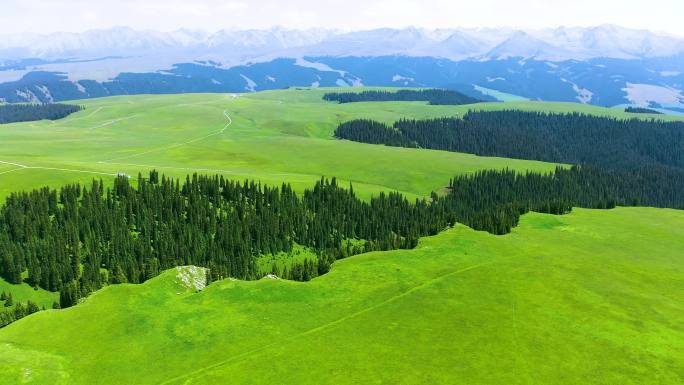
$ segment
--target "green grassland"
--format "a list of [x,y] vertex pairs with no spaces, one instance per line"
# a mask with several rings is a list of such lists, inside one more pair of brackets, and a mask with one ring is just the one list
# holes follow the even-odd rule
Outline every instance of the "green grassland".
[[285,269],[291,269],[293,264],[301,264],[306,261],[313,261],[317,259],[317,255],[314,250],[295,244],[293,248],[290,252],[283,252],[273,255],[263,255],[257,258],[256,263],[258,267],[258,271],[262,276],[275,272],[282,271]]
[[[0,329],[0,384],[386,384],[679,384],[684,382],[684,244],[682,211],[644,208],[620,208],[608,211],[578,209],[566,216],[527,214],[512,234],[498,237],[459,226],[434,237],[422,239],[417,249],[370,253],[338,261],[331,272],[308,283],[275,280],[214,282],[200,294],[179,286],[175,268],[141,285],[114,285],[101,290],[73,308],[40,312]],[[13,191],[78,182],[87,183],[95,177],[110,182],[117,172],[134,176],[153,168],[177,178],[195,172],[278,184],[289,181],[299,192],[323,176],[336,176],[363,197],[394,189],[414,198],[442,189],[453,175],[485,169],[552,171],[554,164],[428,150],[385,147],[332,139],[336,124],[356,117],[392,122],[401,118],[460,116],[470,109],[514,109],[555,112],[578,112],[622,118],[636,117],[618,110],[567,103],[514,102],[456,106],[429,106],[424,103],[325,103],[321,98],[325,90],[285,90],[235,96],[226,94],[142,95],[80,101],[87,109],[62,120],[0,125],[0,201]],[[57,295],[0,281],[0,289],[49,307]],[[314,256],[299,246],[292,255],[261,256],[257,262],[263,272]],[[683,117],[656,115],[660,119],[679,119]]]
[[[549,170],[554,166],[538,162],[480,157],[446,152],[384,147],[334,140],[331,135],[338,123],[355,118],[370,118],[391,122],[401,118],[423,118],[461,115],[470,108],[487,109],[513,108],[559,112],[576,111],[622,117],[628,116],[624,112],[570,103],[547,103],[527,102],[482,104],[474,106],[429,106],[424,103],[357,103],[341,105],[321,100],[324,90],[285,90],[235,96],[227,94],[148,95],[117,97],[80,101],[87,109],[62,120],[0,125],[0,199],[12,192],[48,185],[55,186],[76,182],[89,183],[94,177],[112,180],[110,176],[121,172],[134,176],[153,167],[168,175],[183,177],[189,173],[218,173],[237,179],[254,178],[270,184],[290,183],[301,191],[323,175],[339,177],[344,183],[352,181],[361,196],[367,197],[380,191],[398,190],[411,197],[424,196],[443,187],[453,175],[482,169],[505,168],[540,171]],[[224,111],[230,114],[233,124],[227,127]]]
[[434,237],[423,239],[417,249],[366,254],[337,262],[330,273],[307,283],[266,280],[248,282],[224,280],[213,284],[200,293],[179,289],[174,269],[142,285],[122,285],[107,287],[72,309],[37,313],[0,331],[0,383],[99,384],[368,384],[681,384],[684,379],[684,285],[684,240],[681,236],[684,215],[682,211],[641,208],[621,208],[608,211],[578,210],[561,217],[539,214],[527,214],[512,234],[497,237],[460,226]]
[[[0,292],[12,293],[13,303],[21,302],[24,306],[28,300],[32,301],[39,305],[39,307],[52,308],[54,301],[59,302],[59,294],[50,292],[42,289],[36,289],[26,284],[17,285],[9,283],[0,278]],[[0,312],[3,311],[3,302],[0,301]]]

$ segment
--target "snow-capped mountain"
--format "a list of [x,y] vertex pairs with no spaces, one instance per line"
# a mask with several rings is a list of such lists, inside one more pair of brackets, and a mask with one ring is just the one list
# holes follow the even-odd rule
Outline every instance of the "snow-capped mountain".
[[0,60],[35,58],[50,60],[70,58],[88,59],[105,56],[131,56],[168,54],[196,59],[193,55],[199,55],[232,58],[256,57],[267,54],[271,56],[322,55],[359,55],[378,56],[390,54],[443,57],[453,59],[507,58],[512,57],[536,58],[559,61],[572,59],[585,60],[590,58],[605,57],[624,59],[672,56],[684,51],[684,38],[658,34],[644,30],[633,30],[611,25],[582,28],[561,27],[554,29],[526,31],[506,29],[473,29],[429,30],[417,28],[393,29],[387,28],[364,31],[345,32],[324,29],[292,30],[277,28],[266,30],[223,30],[213,33],[185,30],[171,32],[139,31],[124,27],[75,33],[8,35],[0,36]]
[[162,52],[181,49],[205,40],[201,33],[192,34],[187,31],[178,31],[174,33],[165,33],[153,31],[137,31],[124,27],[105,30],[94,30],[81,33],[58,33],[42,36],[38,35],[14,36],[7,40],[0,38],[4,43],[0,43],[0,55],[8,59],[27,58],[25,57],[12,57],[4,52],[8,49],[20,49],[26,52],[29,57],[45,59],[82,58],[90,58],[102,56],[131,56],[155,52]]
[[305,31],[276,29],[266,30],[248,30],[240,31],[222,30],[211,34],[201,31],[183,29],[172,32],[139,31],[124,27],[105,30],[94,30],[81,33],[57,33],[46,35],[27,34],[23,35],[0,35],[0,58],[5,60],[14,59],[36,58],[50,60],[71,58],[88,59],[110,56],[153,56],[161,54],[170,54],[176,56],[204,55],[222,53],[229,55],[242,56],[249,53],[278,52],[294,47],[309,46],[316,44],[332,35],[334,31],[318,29]]
[[314,45],[334,35],[334,31],[322,29],[314,29],[302,31],[298,30],[287,30],[279,28],[268,30],[248,30],[240,31],[222,30],[208,36],[206,40],[198,43],[197,47],[209,51],[214,51],[224,49],[234,49],[250,51],[280,51],[294,48]]
[[628,29],[613,25],[604,25],[590,28],[572,28],[562,27],[551,30],[538,31],[537,37],[548,42],[553,42],[556,46],[563,47],[568,58],[580,60],[589,58],[602,57],[625,59],[660,57],[664,57],[676,55],[684,50],[684,39],[666,35],[656,34],[646,30],[638,30]]
[[445,38],[437,39],[434,44],[424,46],[420,49],[413,51],[417,54],[455,59],[465,59],[484,55],[491,46],[487,41],[478,36],[465,31],[456,30],[458,31],[449,31]]
[[34,34],[0,36],[0,102],[51,101],[136,93],[241,92],[299,86],[378,86],[455,87],[480,97],[505,94],[535,100],[572,101],[607,106],[630,104],[684,112],[684,38],[608,25],[593,27],[570,27],[525,31],[505,28],[461,29],[386,28],[349,32],[325,29],[295,30],[276,28],[265,30],[223,30],[213,33],[184,29],[172,32],[138,31],[125,27],[76,33]]
[[562,50],[523,31],[516,31],[513,35],[489,51],[485,56],[487,59],[506,59],[519,57],[528,58],[542,58],[550,60],[563,60],[563,54]]
[[319,42],[315,46],[301,47],[300,52],[306,55],[322,55],[345,56],[352,54],[363,56],[402,55],[408,55],[412,56],[424,51],[424,48],[437,42],[435,34],[431,31],[415,28],[397,29],[384,28],[367,31],[361,31],[335,34]]

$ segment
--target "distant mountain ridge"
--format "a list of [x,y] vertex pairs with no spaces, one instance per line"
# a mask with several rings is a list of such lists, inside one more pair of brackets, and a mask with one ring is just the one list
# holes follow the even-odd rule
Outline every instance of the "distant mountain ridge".
[[531,100],[570,101],[605,106],[633,106],[657,108],[669,113],[682,113],[684,109],[684,38],[608,25],[579,28],[564,27],[531,31],[508,29],[454,29],[384,28],[367,31],[346,32],[326,29],[298,30],[282,29],[208,32],[188,30],[170,32],[136,31],[126,27],[77,33],[0,36],[0,102],[47,102],[127,94],[203,92],[246,92],[290,87],[357,86],[434,87],[455,89],[480,99],[500,98],[504,95]]
[[457,60],[468,59],[497,59],[504,54],[508,57],[534,57],[541,60],[584,60],[597,57],[627,59],[662,57],[672,56],[684,52],[684,38],[651,32],[646,30],[634,30],[611,25],[602,25],[597,27],[548,29],[527,31],[511,29],[448,29],[432,30],[416,28],[395,29],[389,28],[349,32],[324,29],[294,30],[275,28],[267,30],[222,30],[214,33],[183,29],[171,32],[139,31],[124,27],[75,33],[55,33],[47,35],[29,34],[0,34],[0,59],[5,61],[29,58],[49,60],[71,58],[93,58],[105,56],[124,56],[158,54],[225,57],[231,61],[237,57],[268,55],[282,56],[363,55],[381,56],[387,55],[432,56]]
[[684,73],[673,71],[674,68],[684,68],[684,54],[676,57],[633,60],[613,59],[570,60],[562,62],[553,62],[515,58],[481,61],[470,60],[458,61],[428,57],[388,56],[372,57],[335,57],[331,56],[275,59],[270,61],[222,68],[206,62],[177,64],[163,71],[134,73],[126,72],[106,81],[84,80],[71,80],[67,74],[41,71],[32,71],[15,81],[0,83],[0,102],[49,102],[118,95],[205,92],[247,92],[294,87],[342,87],[365,86],[400,87],[424,87],[453,89],[479,99],[492,100],[489,90],[497,92],[534,100],[574,102],[604,106],[623,106],[628,105],[664,109],[671,113],[681,113],[684,109]]

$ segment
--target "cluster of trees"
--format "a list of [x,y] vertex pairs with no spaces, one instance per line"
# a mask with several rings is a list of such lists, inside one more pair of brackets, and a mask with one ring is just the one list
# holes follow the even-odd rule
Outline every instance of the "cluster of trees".
[[[351,189],[338,187],[336,180],[322,180],[301,196],[296,195],[289,185],[270,187],[253,182],[233,182],[218,176],[191,176],[182,182],[161,177],[153,171],[146,180],[139,176],[137,189],[130,185],[127,177],[116,177],[113,188],[105,190],[102,181],[94,181],[90,187],[75,185],[64,186],[58,191],[47,188],[10,195],[0,210],[0,276],[12,283],[26,282],[33,286],[60,292],[60,305],[67,308],[89,293],[107,284],[142,282],[159,274],[162,270],[181,265],[195,265],[209,268],[211,279],[233,277],[243,279],[261,278],[255,263],[258,256],[291,251],[295,243],[316,250],[319,259],[290,267],[284,276],[305,280],[327,272],[332,262],[358,252],[414,247],[421,236],[435,234],[450,225],[444,216],[432,215],[427,201],[410,202],[397,193],[382,194],[368,202],[360,201]],[[365,239],[364,248],[350,246],[350,239]]]
[[660,112],[652,109],[640,107],[627,107],[624,112],[631,113],[652,114],[663,114]]
[[12,123],[16,122],[35,121],[46,119],[53,120],[61,119],[71,114],[82,110],[83,106],[64,104],[51,103],[49,104],[8,104],[0,105],[0,124]]
[[335,136],[340,139],[344,139],[363,143],[376,144],[381,144],[389,146],[398,147],[421,148],[419,144],[397,128],[397,124],[391,126],[384,123],[368,119],[358,119],[342,123],[335,129]]
[[450,183],[449,209],[454,211],[455,220],[477,229],[499,234],[508,233],[517,223],[520,215],[530,210],[555,214],[567,212],[574,206],[593,208],[639,205],[684,209],[684,123],[655,120],[622,120],[579,114],[555,114],[515,111],[469,112],[462,119],[450,118],[423,120],[401,120],[391,126],[370,120],[356,120],[341,124],[336,131],[336,137],[362,142],[404,147],[425,148],[472,153],[480,155],[527,159],[581,165],[568,169],[560,168],[550,175],[531,174],[520,175],[507,171],[491,171],[456,178]]
[[0,302],[4,302],[4,307],[9,307],[13,306],[14,303],[13,298],[11,293],[6,293],[4,290],[0,295]]
[[489,171],[451,179],[447,196],[432,195],[430,199],[410,202],[399,193],[382,194],[366,202],[356,197],[351,186],[347,189],[339,187],[335,179],[323,179],[299,197],[286,183],[279,187],[270,187],[247,181],[243,183],[226,180],[221,176],[191,176],[181,182],[152,173],[145,179],[140,176],[137,189],[130,185],[127,177],[117,177],[113,187],[105,190],[101,181],[94,181],[89,188],[78,185],[65,186],[58,191],[45,188],[26,193],[13,193],[0,209],[0,276],[12,283],[26,282],[34,286],[61,293],[59,306],[67,307],[103,285],[128,282],[140,283],[159,274],[162,270],[181,265],[195,265],[209,268],[209,281],[229,277],[244,279],[262,278],[255,262],[259,256],[291,251],[296,243],[314,249],[318,259],[295,263],[276,274],[286,278],[305,281],[327,272],[335,260],[363,252],[415,247],[420,237],[436,234],[457,222],[496,234],[505,234],[518,223],[519,216],[530,210],[562,215],[574,206],[609,209],[617,205],[649,205],[661,207],[684,208],[682,175],[653,174],[649,168],[629,171],[613,171],[576,166],[570,169],[558,168],[555,173],[522,175],[509,171]]
[[[510,171],[489,171],[451,179],[448,194],[410,202],[399,193],[382,194],[365,202],[356,197],[352,187],[342,188],[335,179],[322,179],[300,196],[287,184],[274,188],[251,181],[239,182],[227,180],[220,176],[189,176],[183,181],[166,178],[153,170],[146,179],[139,175],[137,187],[132,186],[127,177],[116,177],[112,188],[105,189],[101,180],[88,186],[70,185],[57,190],[46,188],[10,195],[0,209],[0,276],[11,283],[25,283],[60,293],[59,307],[73,306],[81,298],[107,284],[144,282],[166,269],[181,265],[195,265],[208,268],[209,281],[223,278],[258,279],[262,273],[255,262],[260,256],[291,252],[296,244],[315,250],[317,259],[296,262],[274,274],[285,278],[305,281],[327,272],[335,260],[367,251],[415,247],[420,237],[434,235],[457,222],[496,234],[505,234],[518,224],[519,216],[531,210],[562,215],[575,206],[593,208],[638,205],[684,209],[684,124],[657,121],[619,120],[575,114],[566,115],[505,111],[497,112],[469,112],[463,119],[403,120],[391,126],[367,120],[352,121],[338,126],[337,135],[347,139],[398,146],[432,148],[481,154],[579,164],[571,168],[558,168],[554,173],[521,175]],[[30,307],[22,306],[11,314],[15,318]]]
[[0,328],[1,328],[17,320],[41,310],[37,304],[29,300],[26,305],[18,302],[15,304],[11,293],[7,293],[3,291],[0,295],[0,302],[4,302],[4,306],[7,310],[0,311]]
[[632,170],[645,166],[684,169],[684,122],[667,122],[659,120],[644,120],[636,119],[624,120],[580,114],[557,114],[517,111],[471,112],[460,118],[448,118],[424,120],[401,120],[390,126],[366,120],[353,121],[341,124],[336,131],[336,137],[357,141],[395,146],[416,147],[470,153],[485,156],[492,156],[574,164],[587,164],[613,170]]
[[472,175],[462,175],[451,180],[449,186],[450,193],[442,200],[454,215],[455,220],[477,230],[483,230],[495,234],[505,234],[518,224],[520,215],[532,211],[560,215],[570,212],[573,207],[600,209],[609,209],[618,206],[648,206],[684,209],[684,179],[681,173],[655,173],[648,167],[628,171],[608,170],[587,166],[573,166],[569,168],[558,167],[553,173],[545,174],[534,173],[522,174],[507,170],[501,171],[482,171]]
[[276,264],[273,265],[271,273],[277,277],[295,281],[308,281],[318,276],[319,274],[317,263],[315,260],[306,260],[301,263],[294,263],[288,267],[287,265],[280,269]]
[[[684,209],[684,124],[655,121],[619,120],[574,114],[566,115],[506,111],[489,113],[469,113],[462,119],[441,119],[422,121],[401,121],[392,126],[366,120],[351,121],[338,127],[337,136],[355,140],[399,146],[435,148],[492,155],[584,164],[546,174],[520,174],[510,171],[487,171],[452,178],[448,194],[410,202],[399,193],[381,194],[367,202],[356,198],[352,186],[341,188],[335,179],[322,179],[300,196],[287,184],[274,188],[251,181],[235,182],[220,176],[189,176],[183,181],[166,178],[153,170],[146,179],[139,175],[137,186],[132,186],[127,177],[116,177],[112,188],[105,189],[102,181],[95,181],[89,186],[69,185],[57,190],[46,188],[10,195],[0,209],[0,276],[11,283],[26,282],[33,286],[60,292],[60,302],[53,307],[70,307],[89,293],[105,285],[128,282],[139,283],[158,275],[162,270],[181,265],[195,265],[208,268],[209,281],[229,277],[244,279],[261,279],[257,263],[259,256],[291,252],[296,244],[314,250],[318,258],[292,263],[275,275],[304,282],[327,272],[335,260],[363,252],[415,247],[420,237],[434,235],[457,222],[496,234],[507,234],[518,222],[521,215],[531,210],[554,214],[564,214],[576,206],[592,208],[639,205]],[[38,310],[36,304],[14,304],[14,309],[0,313],[0,326]],[[6,307],[13,307],[13,297],[4,293],[0,297]]]
[[323,98],[325,101],[336,101],[340,103],[367,102],[404,101],[425,101],[432,105],[460,105],[478,103],[482,101],[452,90],[436,89],[426,89],[424,90],[412,90],[384,91],[365,91],[358,93],[351,92],[337,93],[326,93]]

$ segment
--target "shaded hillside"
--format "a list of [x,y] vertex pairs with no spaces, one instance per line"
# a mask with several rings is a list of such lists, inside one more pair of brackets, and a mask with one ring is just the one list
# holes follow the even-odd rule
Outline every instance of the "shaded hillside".
[[360,102],[408,101],[423,101],[427,102],[431,105],[461,105],[478,103],[482,101],[452,90],[431,89],[425,90],[409,90],[387,91],[364,91],[359,93],[353,92],[346,92],[326,93],[323,97],[324,100],[331,101],[336,101],[342,104]]
[[57,104],[13,104],[11,105],[0,105],[0,124],[19,122],[43,120],[43,119],[54,120],[61,119],[73,113],[80,111],[82,107],[77,105]]
[[637,119],[619,119],[579,114],[560,114],[505,110],[501,111],[472,111],[459,118],[448,118],[425,120],[400,120],[391,126],[367,120],[351,121],[340,125],[336,131],[336,136],[345,139],[371,143],[405,147],[415,147],[469,153],[480,155],[576,164],[588,164],[608,169],[623,170],[657,166],[672,168],[684,171],[684,123]]
[[634,60],[612,59],[594,59],[583,61],[550,62],[532,59],[510,58],[495,60],[472,60],[454,61],[440,58],[395,56],[365,57],[354,56],[336,57],[320,56],[301,59],[281,59],[226,68],[215,62],[207,61],[170,65],[153,72],[121,73],[106,81],[84,80],[73,81],[65,74],[57,72],[35,71],[26,73],[23,78],[0,84],[0,99],[10,102],[46,102],[116,95],[151,93],[160,94],[198,92],[246,92],[294,87],[344,87],[351,86],[408,87],[453,89],[476,99],[492,100],[477,89],[485,88],[533,100],[574,102],[605,106],[628,104],[641,105],[658,104],[673,111],[684,108],[684,98],[681,87],[684,80],[684,74],[675,70],[684,66],[684,56],[668,58]]

